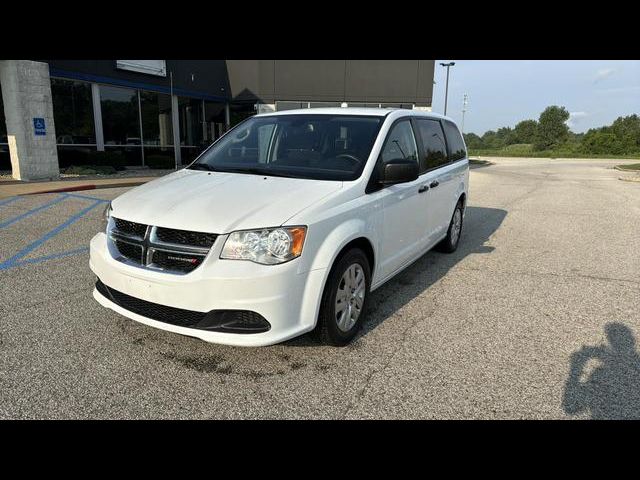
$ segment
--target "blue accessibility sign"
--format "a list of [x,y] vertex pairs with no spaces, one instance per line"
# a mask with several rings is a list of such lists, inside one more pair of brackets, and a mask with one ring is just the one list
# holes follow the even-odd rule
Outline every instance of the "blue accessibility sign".
[[45,120],[44,118],[33,118],[34,130],[35,135],[46,135],[46,131]]

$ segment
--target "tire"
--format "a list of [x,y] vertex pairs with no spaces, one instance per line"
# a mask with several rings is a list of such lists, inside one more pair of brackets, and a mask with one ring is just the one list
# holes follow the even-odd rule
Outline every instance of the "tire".
[[[462,201],[460,199],[455,208],[449,226],[446,237],[437,245],[437,250],[446,253],[451,253],[455,252],[458,246],[462,232],[463,224],[463,213],[464,213]],[[456,231],[456,225],[457,227],[457,234]]]
[[[333,266],[324,289],[321,303],[316,334],[321,343],[336,346],[343,346],[348,344],[355,336],[362,325],[364,319],[370,290],[371,276],[371,269],[367,258],[362,250],[354,248],[342,255]],[[360,273],[364,278],[364,286],[358,287]],[[342,311],[338,310],[338,304],[347,304]],[[339,290],[341,296],[348,295],[347,299],[338,299]],[[352,286],[356,287],[355,295],[350,293]],[[363,298],[358,293],[359,288],[363,288]],[[349,271],[354,275],[354,280],[350,280]],[[358,303],[358,298],[362,299]]]

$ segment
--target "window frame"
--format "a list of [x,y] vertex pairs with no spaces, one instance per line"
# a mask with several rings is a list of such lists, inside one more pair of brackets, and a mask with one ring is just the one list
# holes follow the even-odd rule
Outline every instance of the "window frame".
[[[424,120],[433,121],[439,124],[443,135],[444,145],[445,143],[446,162],[440,165],[426,169],[425,171],[419,170],[419,176],[449,165],[452,163],[449,153],[449,144],[443,124],[441,119],[433,117],[429,117],[425,116],[424,117],[414,116],[413,119],[415,119],[414,125],[414,129],[419,132],[418,120]],[[426,154],[426,150],[424,145],[420,134],[418,134],[420,154],[419,163],[419,168],[421,167],[420,163],[420,159]]]
[[468,152],[462,133],[455,123],[450,121],[459,131],[465,145],[466,157],[455,160],[451,160],[449,150],[449,140],[444,127],[444,119],[437,117],[422,115],[407,115],[394,120],[390,127],[366,186],[365,189],[365,194],[373,193],[388,187],[390,185],[382,185],[378,183],[379,170],[382,162],[382,153],[386,145],[389,138],[389,134],[398,122],[409,120],[411,125],[418,150],[418,157],[417,162],[420,170],[420,159],[425,153],[425,151],[421,136],[418,129],[417,120],[423,119],[438,122],[442,130],[444,139],[447,157],[447,162],[443,164],[423,171],[419,171],[419,178],[426,174],[453,164],[462,161],[468,160]]
[[[441,127],[444,135],[447,148],[447,152],[448,164],[455,163],[467,159],[468,161],[468,150],[466,146],[466,142],[464,141],[464,137],[459,127],[452,121],[444,119],[440,119]],[[464,146],[465,152],[465,156],[462,158],[454,160],[451,159],[450,144],[447,134],[444,127],[446,122],[450,123],[458,132]]]
[[373,193],[382,189],[390,187],[392,185],[383,185],[378,182],[379,172],[382,162],[382,154],[390,138],[390,134],[397,124],[403,121],[409,121],[416,145],[418,158],[416,160],[419,168],[419,163],[421,151],[421,144],[419,139],[417,138],[416,131],[413,119],[417,117],[407,115],[396,119],[391,124],[385,138],[371,173],[365,189],[365,194]]

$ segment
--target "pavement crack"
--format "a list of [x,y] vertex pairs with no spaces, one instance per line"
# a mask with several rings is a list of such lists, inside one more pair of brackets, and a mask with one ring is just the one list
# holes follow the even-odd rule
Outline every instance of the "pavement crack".
[[[640,281],[618,278],[586,274],[576,273],[546,272],[524,271],[498,270],[493,270],[492,273],[512,275],[525,275],[535,277],[555,277],[571,279],[587,279],[608,282],[628,283],[634,285],[640,285]],[[458,270],[465,271],[488,272],[489,270],[485,268],[462,267],[458,267]]]
[[401,335],[401,339],[396,343],[396,347],[379,369],[373,368],[367,375],[363,386],[356,392],[354,397],[349,403],[342,414],[341,418],[346,419],[351,411],[356,405],[365,395],[370,386],[374,376],[377,373],[383,373],[390,365],[392,361],[404,346],[408,338],[410,332],[417,326],[419,321],[431,318],[439,308],[438,299],[445,294],[444,282],[445,280],[443,277],[438,284],[439,293],[435,294],[432,304],[432,308],[424,315],[416,315],[404,330]]

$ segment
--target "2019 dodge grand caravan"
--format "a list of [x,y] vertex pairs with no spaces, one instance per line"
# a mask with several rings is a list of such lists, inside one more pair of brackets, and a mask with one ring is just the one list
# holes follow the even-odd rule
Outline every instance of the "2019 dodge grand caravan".
[[245,346],[271,345],[314,330],[325,343],[343,346],[353,338],[362,324],[369,294],[435,246],[449,253],[458,248],[467,198],[469,170],[466,148],[457,126],[448,118],[431,113],[406,110],[331,108],[280,112],[253,116],[230,130],[186,168],[131,190],[112,201],[105,213],[105,230],[91,239],[90,266],[98,278],[93,296],[100,304],[132,319],[154,327],[216,343]]

